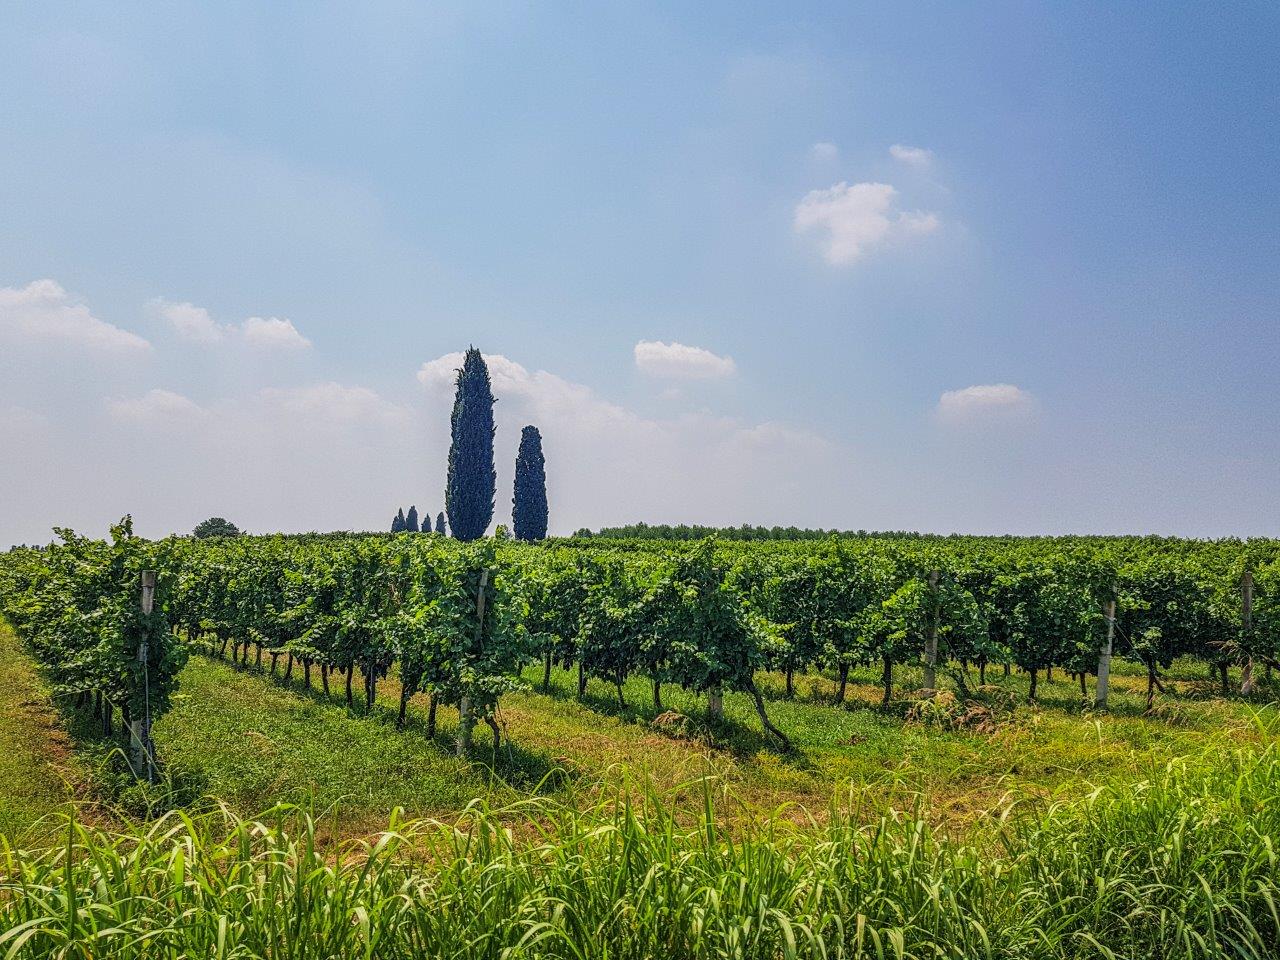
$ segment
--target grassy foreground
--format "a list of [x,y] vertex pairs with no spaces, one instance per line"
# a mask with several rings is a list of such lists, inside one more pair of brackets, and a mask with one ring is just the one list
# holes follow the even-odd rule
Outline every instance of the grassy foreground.
[[[179,801],[221,795],[226,804],[190,803],[149,823],[68,803],[71,782],[129,807],[131,789],[109,779],[116,748],[81,717],[63,734],[47,693],[7,629],[0,625],[5,684],[0,694],[0,958],[225,958],[818,957],[1021,958],[1274,957],[1280,947],[1280,719],[1274,706],[1217,698],[1209,678],[1175,668],[1155,716],[1142,715],[1142,679],[1120,670],[1110,714],[1093,715],[1065,677],[1043,685],[1039,704],[968,717],[929,714],[907,693],[890,711],[878,710],[876,676],[856,675],[848,708],[833,708],[828,678],[804,676],[793,700],[782,699],[780,678],[763,677],[771,713],[797,740],[794,754],[779,754],[759,732],[745,698],[727,696],[725,722],[709,726],[697,698],[666,690],[667,715],[650,708],[642,679],[627,683],[625,706],[602,684],[578,702],[572,674],[555,672],[551,689],[505,697],[501,720],[513,744],[468,765],[451,756],[456,714],[442,707],[437,737],[425,736],[425,705],[415,702],[403,732],[394,726],[395,681],[387,681],[372,714],[346,709],[340,698],[198,656],[188,665],[174,709],[155,729]],[[992,705],[1016,697],[1026,679],[996,676],[984,696]]]
[[[763,818],[746,837],[722,834],[710,809],[700,822],[684,826],[662,803],[618,797],[586,811],[542,798],[505,811],[474,805],[455,822],[399,821],[377,839],[322,852],[311,820],[283,808],[263,822],[245,822],[226,811],[191,817],[177,813],[120,834],[64,823],[65,844],[33,854],[5,850],[0,902],[0,950],[6,958],[421,958],[715,958],[730,957],[1127,958],[1274,957],[1280,946],[1280,759],[1272,748],[1171,765],[1140,785],[1108,790],[979,832],[963,843],[939,835],[920,820],[886,818],[866,824],[836,808],[822,825],[795,826],[785,817]],[[512,818],[523,818],[526,829],[510,830]]]

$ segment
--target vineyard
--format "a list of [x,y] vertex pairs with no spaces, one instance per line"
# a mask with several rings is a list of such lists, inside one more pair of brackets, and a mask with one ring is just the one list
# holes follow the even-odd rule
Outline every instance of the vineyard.
[[[161,805],[103,808],[58,800],[59,791],[36,781],[10,807],[61,810],[21,847],[0,839],[0,951],[7,957],[583,957],[582,945],[627,957],[1270,957],[1279,943],[1273,670],[1279,644],[1280,543],[1111,538],[1010,539],[853,535],[784,539],[578,537],[530,544],[496,537],[465,544],[434,533],[141,539],[125,518],[104,542],[60,530],[57,544],[0,555],[0,605],[87,756],[107,743],[126,747],[116,772]],[[191,759],[214,774],[217,800],[162,790]],[[954,796],[943,818],[902,812],[928,783]],[[30,739],[11,733],[21,764],[32,765]],[[332,815],[356,794],[366,804],[343,822]],[[687,724],[716,735],[680,739]],[[1037,789],[1011,798],[1015,781]]]
[[576,668],[580,696],[591,678],[610,683],[620,704],[629,678],[643,677],[657,710],[671,686],[705,698],[706,716],[719,716],[726,691],[748,695],[762,728],[784,752],[792,740],[771,718],[756,677],[764,670],[784,676],[783,697],[793,696],[796,678],[819,671],[835,683],[831,707],[844,705],[851,668],[873,666],[879,673],[884,706],[900,695],[894,669],[919,666],[925,692],[949,687],[961,703],[980,693],[992,670],[1024,672],[1033,702],[1039,679],[1061,670],[1078,682],[1081,702],[1105,708],[1112,661],[1129,661],[1145,672],[1147,708],[1163,688],[1161,673],[1179,658],[1199,660],[1224,693],[1252,693],[1269,677],[1280,653],[1280,545],[1273,541],[1191,541],[1125,538],[959,538],[835,536],[823,540],[674,542],[588,537],[532,544],[493,539],[465,545],[435,534],[282,536],[146,541],[134,536],[127,518],[105,543],[63,532],[55,546],[12,550],[0,563],[2,607],[63,699],[92,714],[108,733],[118,712],[141,768],[155,773],[150,726],[167,708],[191,651],[202,651],[327,693],[338,685],[349,707],[374,708],[380,681],[395,673],[400,726],[415,695],[427,698],[427,735],[434,736],[437,704],[458,708],[457,753],[469,755],[477,722],[490,725],[496,747],[502,735],[494,715],[503,695],[522,687],[525,667],[541,664],[541,687],[549,686],[553,668]]

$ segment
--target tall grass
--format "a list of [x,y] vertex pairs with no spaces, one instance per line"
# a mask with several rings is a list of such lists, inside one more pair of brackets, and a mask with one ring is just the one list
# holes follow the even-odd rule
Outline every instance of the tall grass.
[[702,819],[678,820],[660,799],[619,797],[584,812],[543,798],[499,811],[475,803],[454,823],[396,820],[378,837],[333,848],[318,844],[317,824],[298,810],[280,808],[259,821],[240,820],[223,808],[195,816],[174,812],[145,827],[113,833],[66,819],[60,845],[42,850],[3,849],[0,905],[0,958],[21,958],[514,958],[891,957],[896,958],[1275,957],[1280,943],[1280,796],[1280,754],[1274,748],[1170,766],[1137,787],[1100,790],[1082,800],[1036,812],[1016,813],[961,842],[942,837],[917,819],[890,815],[866,824],[838,807],[819,823],[796,824],[785,815],[730,834],[717,828],[710,793]]

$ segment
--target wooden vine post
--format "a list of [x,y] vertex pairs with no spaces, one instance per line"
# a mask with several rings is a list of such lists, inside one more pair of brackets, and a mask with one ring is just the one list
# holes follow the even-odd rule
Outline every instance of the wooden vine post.
[[1252,694],[1256,688],[1256,680],[1254,674],[1254,659],[1252,653],[1252,615],[1254,582],[1252,571],[1247,569],[1243,572],[1241,584],[1242,600],[1242,639],[1246,648],[1246,659],[1243,667],[1242,676],[1241,694],[1245,695]]
[[[471,698],[466,693],[460,697],[459,708],[459,725],[457,745],[457,757],[464,758],[470,756],[474,719]],[[476,603],[477,619],[475,639],[475,646],[477,650],[482,647],[487,585],[489,580],[490,572],[486,567],[481,573]]]
[[[154,748],[151,738],[151,722],[149,696],[149,652],[148,633],[144,633],[139,645],[137,657],[142,673],[144,689],[144,708],[141,716],[132,718],[130,725],[130,743],[133,769],[137,775],[145,768],[148,782],[155,783]],[[156,575],[154,571],[142,571],[141,576],[141,613],[148,618],[153,610],[156,585]]]
[[1106,709],[1109,689],[1109,673],[1114,641],[1116,606],[1116,601],[1112,599],[1106,603],[1106,636],[1105,643],[1100,653],[1098,663],[1095,708],[1100,709]]
[[938,646],[939,616],[938,587],[939,570],[930,570],[928,584],[930,596],[930,616],[925,648],[924,681],[925,690],[930,694],[936,691],[936,673]]
[[708,691],[708,704],[707,708],[708,716],[715,720],[720,720],[723,716],[723,688],[717,685]]

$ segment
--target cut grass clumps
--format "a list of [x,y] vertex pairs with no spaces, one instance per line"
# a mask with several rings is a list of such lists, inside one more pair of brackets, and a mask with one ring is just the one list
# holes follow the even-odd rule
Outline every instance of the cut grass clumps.
[[1141,784],[1109,788],[1037,813],[1016,813],[963,843],[944,838],[918,819],[888,815],[867,824],[838,808],[820,825],[775,816],[731,834],[719,830],[710,792],[703,818],[688,823],[654,796],[631,802],[623,793],[584,811],[543,797],[499,810],[475,803],[455,822],[396,820],[378,837],[333,848],[317,844],[317,824],[293,808],[278,808],[261,821],[239,820],[226,808],[194,817],[176,813],[121,834],[63,822],[64,844],[43,850],[4,849],[0,955],[11,958],[380,957],[635,958],[919,957],[923,958],[1274,957],[1280,940],[1280,806],[1275,801],[1280,765],[1275,747],[1170,766]]
[[907,721],[950,731],[970,731],[983,734],[992,734],[999,730],[1002,724],[1013,719],[1013,706],[1008,697],[985,697],[980,693],[967,699],[962,699],[950,691],[942,690],[931,696],[924,696],[910,704],[906,714]]

